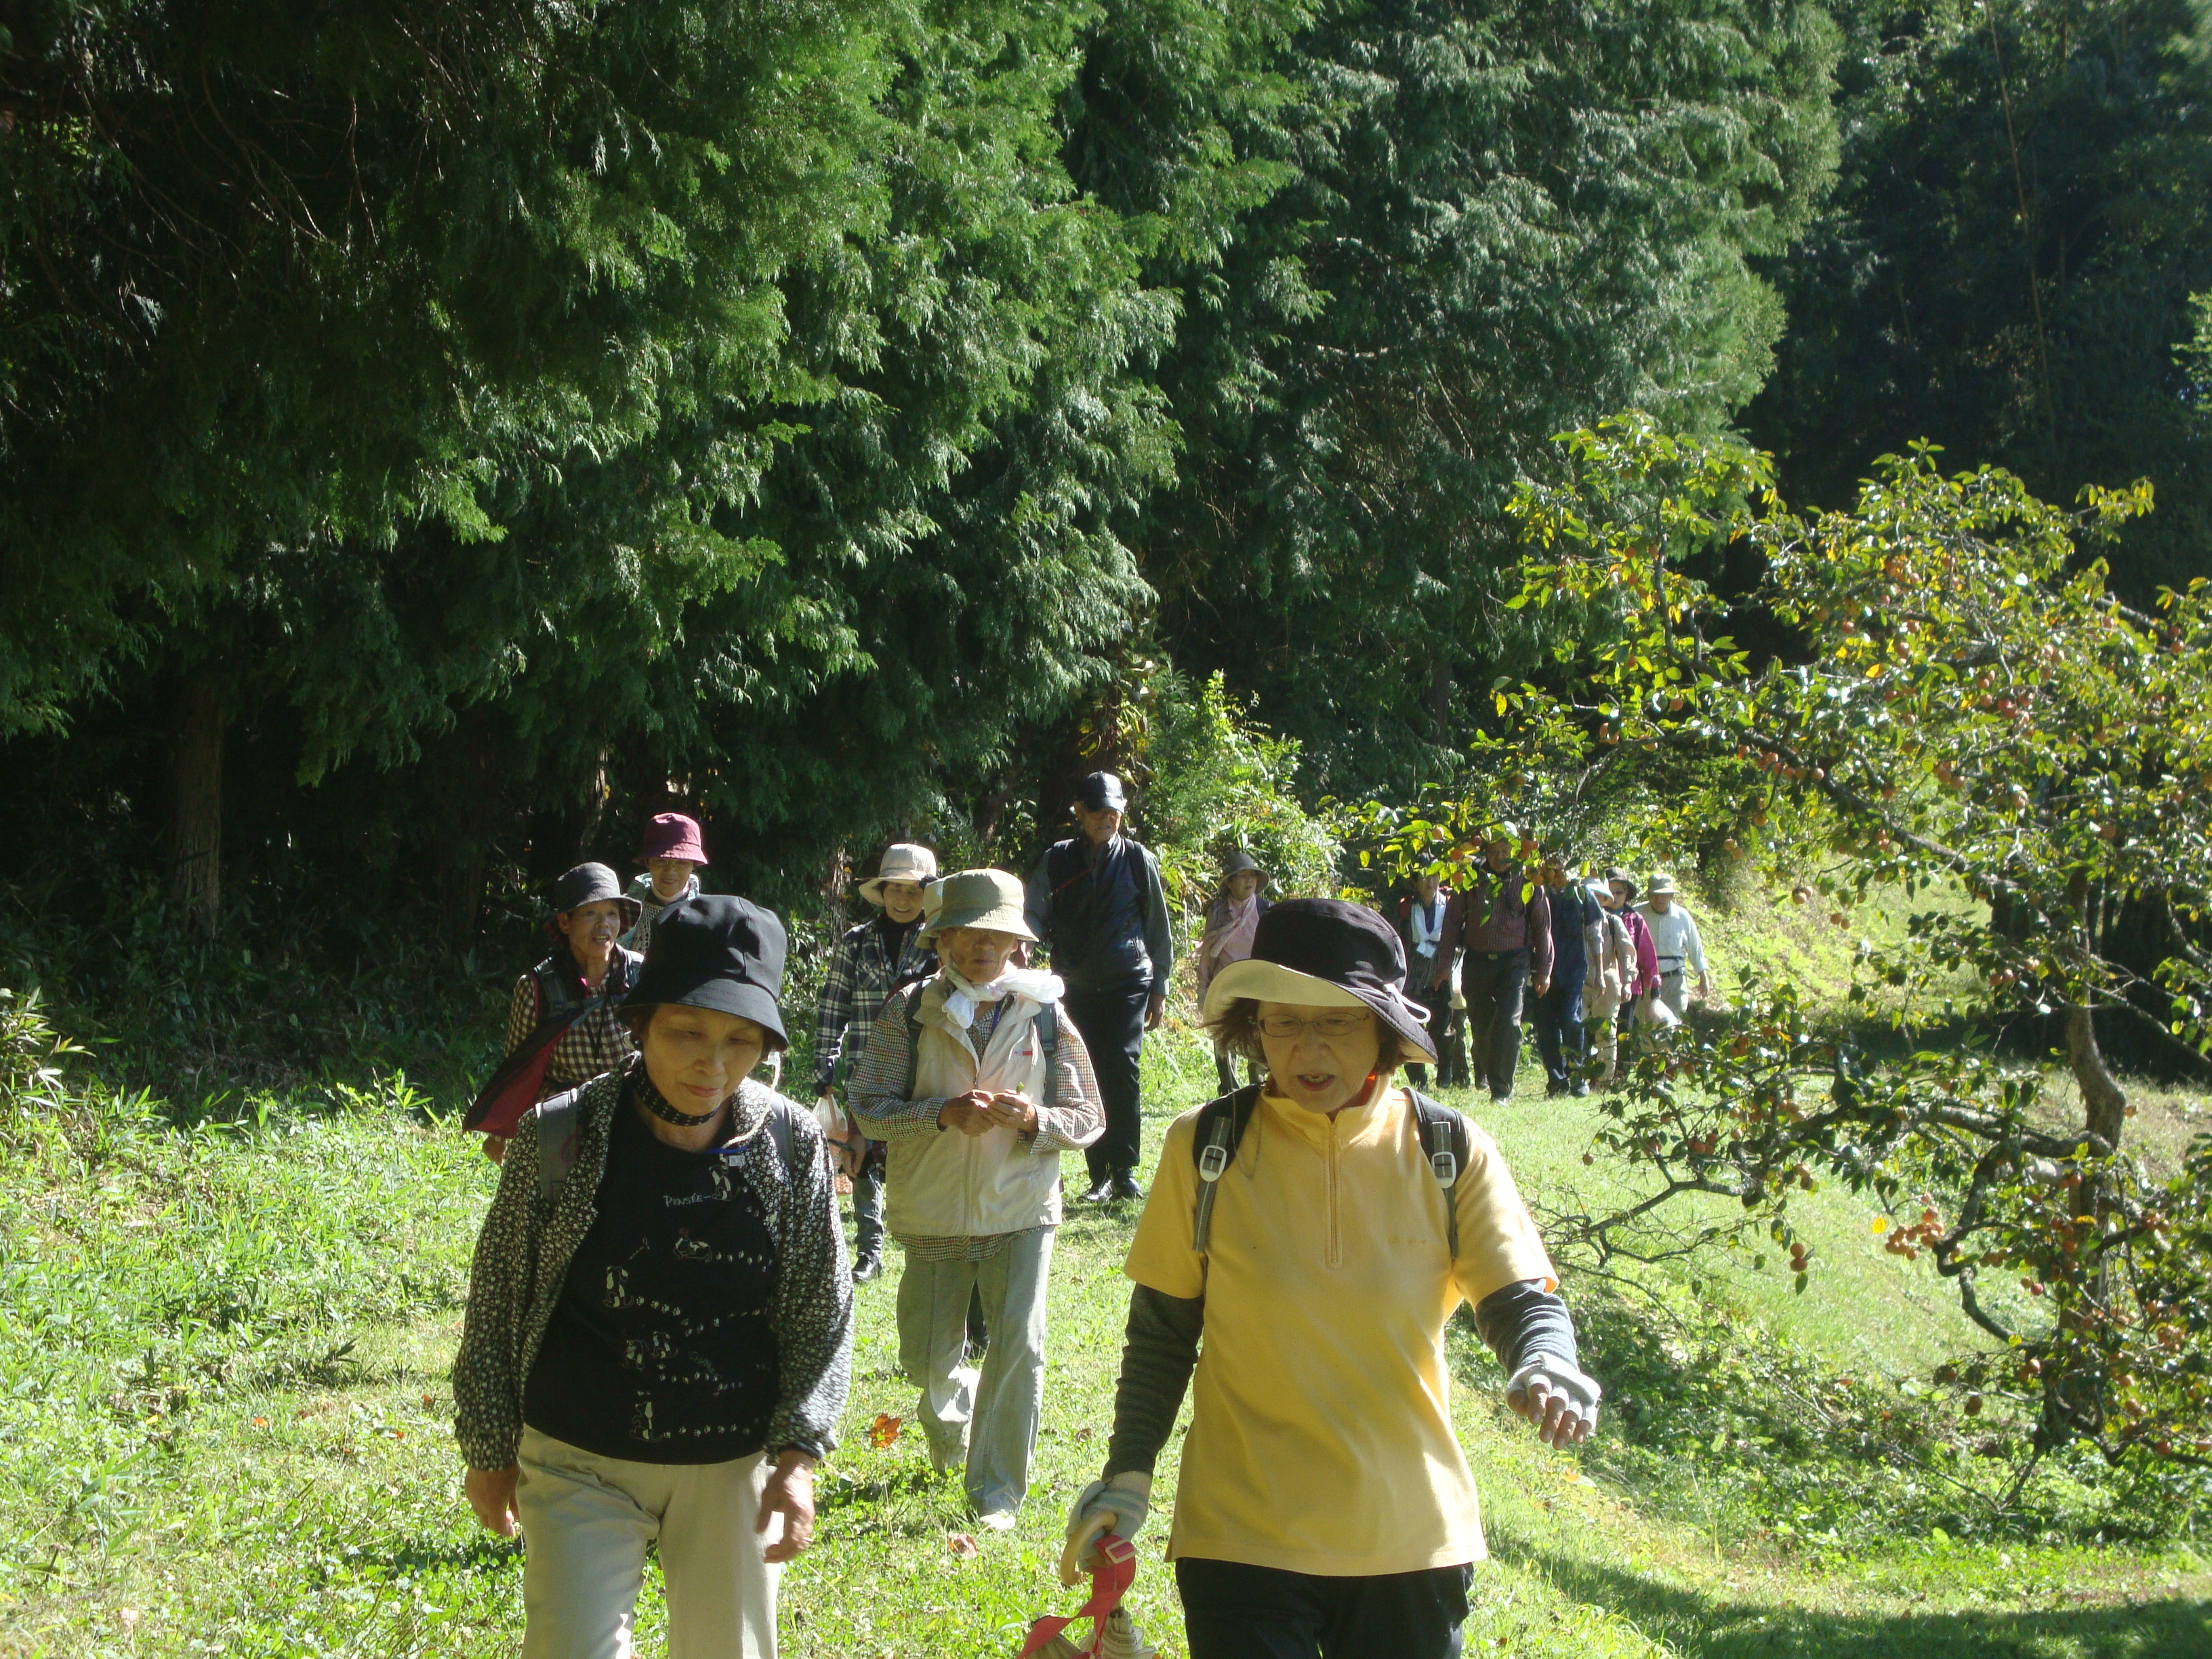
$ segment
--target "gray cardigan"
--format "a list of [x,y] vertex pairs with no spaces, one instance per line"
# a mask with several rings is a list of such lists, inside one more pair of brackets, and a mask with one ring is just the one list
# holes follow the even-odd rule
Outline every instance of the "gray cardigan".
[[[568,1177],[543,1207],[538,1196],[538,1112],[524,1115],[502,1164],[498,1185],[475,1249],[462,1340],[453,1366],[457,1441],[470,1468],[497,1471],[515,1463],[521,1435],[523,1389],[575,1253],[594,1220],[614,1114],[623,1108],[623,1084],[641,1062],[635,1059],[586,1085],[578,1105],[578,1152]],[[763,1127],[768,1109],[781,1097],[750,1079],[739,1089],[732,1138],[752,1135],[738,1170],[757,1195],[779,1243],[775,1320],[782,1383],[764,1445],[771,1455],[790,1448],[824,1456],[832,1448],[850,1382],[853,1291],[821,1133],[811,1112],[785,1101],[795,1118],[788,1164]]]

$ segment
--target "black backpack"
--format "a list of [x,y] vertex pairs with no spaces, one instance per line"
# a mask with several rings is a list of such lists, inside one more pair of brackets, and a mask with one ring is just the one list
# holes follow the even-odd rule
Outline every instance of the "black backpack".
[[[1206,1253],[1217,1184],[1231,1166],[1261,1092],[1261,1085],[1254,1083],[1201,1107],[1192,1141],[1192,1152],[1200,1183],[1194,1209],[1193,1249],[1201,1255]],[[1455,1263],[1457,1258],[1456,1183],[1472,1153],[1468,1121],[1456,1111],[1409,1089],[1410,1097],[1428,1164],[1446,1199],[1448,1254]]]

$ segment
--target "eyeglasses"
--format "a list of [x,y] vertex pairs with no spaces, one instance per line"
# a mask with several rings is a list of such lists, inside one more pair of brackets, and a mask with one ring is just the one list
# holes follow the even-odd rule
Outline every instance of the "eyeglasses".
[[1289,1016],[1268,1016],[1259,1018],[1258,1024],[1264,1035],[1277,1039],[1297,1038],[1309,1030],[1322,1038],[1340,1038],[1351,1036],[1366,1028],[1373,1019],[1371,1013],[1346,1012],[1308,1018]]

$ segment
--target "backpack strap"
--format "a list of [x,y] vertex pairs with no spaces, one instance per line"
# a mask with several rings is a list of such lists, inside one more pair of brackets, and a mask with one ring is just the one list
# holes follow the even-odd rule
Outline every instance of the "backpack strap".
[[1425,1159],[1444,1196],[1449,1256],[1455,1263],[1459,1251],[1455,1196],[1457,1182],[1471,1157],[1471,1140],[1466,1119],[1460,1114],[1415,1091],[1409,1091]]
[[1055,1104],[1060,1038],[1059,1009],[1057,1003],[1046,1003],[1039,1006],[1035,1021],[1045,1063],[1046,1073],[1040,1109],[1049,1109]]
[[1262,1090],[1260,1085],[1251,1083],[1200,1108],[1192,1141],[1192,1152],[1200,1182],[1194,1217],[1193,1250],[1202,1255],[1207,1253],[1211,1219],[1218,1184],[1231,1164]]
[[534,1108],[534,1126],[538,1164],[538,1196],[541,1212],[548,1211],[580,1152],[580,1086],[547,1098]]
[[[1056,1103],[1057,1070],[1060,1046],[1060,1012],[1057,1003],[1041,1004],[1035,1018],[1046,1064],[1046,1074],[1040,1109],[1049,1109]],[[921,1031],[920,1004],[922,991],[927,981],[915,981],[907,1000],[904,1015],[908,1060],[908,1090],[914,1089],[919,1068],[919,1046]]]

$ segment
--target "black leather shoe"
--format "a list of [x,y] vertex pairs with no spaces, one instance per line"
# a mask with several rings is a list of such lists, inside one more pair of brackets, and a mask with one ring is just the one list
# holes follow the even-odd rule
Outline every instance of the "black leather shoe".
[[852,1278],[856,1284],[868,1284],[881,1276],[883,1267],[879,1253],[871,1251],[856,1255],[852,1268]]
[[1138,1186],[1132,1174],[1124,1172],[1114,1176],[1110,1182],[1109,1199],[1117,1201],[1142,1201],[1145,1196],[1143,1189]]
[[1091,1204],[1103,1204],[1111,1201],[1115,1195],[1112,1181],[1109,1179],[1101,1179],[1082,1194],[1080,1201]]

